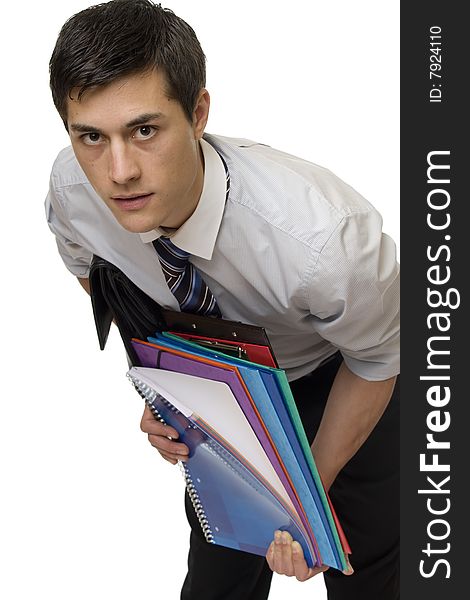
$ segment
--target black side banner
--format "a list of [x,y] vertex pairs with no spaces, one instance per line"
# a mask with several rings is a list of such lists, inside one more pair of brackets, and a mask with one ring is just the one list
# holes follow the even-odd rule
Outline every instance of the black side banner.
[[467,206],[469,193],[465,178],[470,172],[470,158],[467,146],[469,123],[466,95],[469,30],[462,3],[431,1],[419,3],[401,2],[401,207],[402,319],[401,524],[401,600],[451,600],[467,596],[469,516],[469,481],[470,433],[468,378],[470,364],[467,339],[470,333],[468,314],[469,242],[470,236]]

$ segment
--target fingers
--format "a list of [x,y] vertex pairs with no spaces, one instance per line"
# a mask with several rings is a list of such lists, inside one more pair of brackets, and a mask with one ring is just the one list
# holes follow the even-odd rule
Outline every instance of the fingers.
[[348,576],[353,574],[354,572],[354,570],[349,560],[349,555],[345,554],[346,561],[347,565],[346,569],[342,571],[344,573],[342,574],[348,575]]
[[275,531],[274,540],[268,550],[266,557],[268,564],[273,571],[290,577],[295,576],[298,581],[305,581],[319,573],[326,571],[329,567],[321,566],[322,567],[309,568],[304,557],[302,548],[300,544],[292,539],[292,536],[287,532]]
[[151,445],[159,451],[171,456],[177,459],[186,459],[189,453],[189,449],[184,443],[175,442],[170,439],[163,432],[163,435],[148,434],[148,439]]
[[177,439],[179,436],[178,432],[172,427],[161,422],[157,420],[148,406],[146,404],[144,411],[141,421],[140,426],[141,429],[144,433],[158,435],[164,435],[173,439]]
[[148,439],[151,445],[159,451],[163,458],[173,464],[180,460],[186,461],[189,453],[189,449],[185,444],[173,441],[179,437],[178,433],[174,428],[156,420],[148,406],[146,406],[142,418],[140,426],[142,431],[148,434]]
[[292,557],[292,538],[288,532],[284,532],[276,531],[275,534],[274,544],[275,548],[274,555],[274,569],[277,573],[284,574],[290,577],[294,575],[294,569]]
[[[267,560],[270,567],[276,573],[286,575],[290,577],[295,574],[295,570],[292,549],[292,538],[288,532],[275,531],[274,539],[268,551]],[[303,557],[303,553],[301,553],[300,560],[304,561],[306,569],[309,570]]]
[[300,581],[304,581],[310,578],[313,574],[313,569],[309,568],[304,558],[303,551],[299,543],[294,541],[291,546],[292,550],[292,558],[294,571],[296,578]]
[[173,455],[165,453],[166,452],[159,451],[160,455],[167,461],[171,463],[173,465],[177,464],[178,460],[181,460],[174,455]]

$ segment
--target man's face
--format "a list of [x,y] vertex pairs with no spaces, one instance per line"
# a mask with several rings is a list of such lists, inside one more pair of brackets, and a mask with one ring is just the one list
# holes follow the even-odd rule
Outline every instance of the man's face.
[[[177,228],[189,218],[197,205],[203,187],[203,164],[198,144],[208,117],[209,97],[205,90],[201,90],[191,124],[178,101],[168,98],[165,92],[165,77],[160,71],[154,71],[127,76],[107,85],[85,92],[80,101],[69,99],[67,121],[72,144],[77,160],[97,193],[110,209],[119,223],[128,231],[141,233],[160,227]],[[72,90],[72,99],[77,96]]]

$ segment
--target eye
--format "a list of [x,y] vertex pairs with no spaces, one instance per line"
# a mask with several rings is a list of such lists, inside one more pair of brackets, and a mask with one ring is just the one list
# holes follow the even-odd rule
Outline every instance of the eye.
[[86,144],[89,145],[95,145],[101,142],[101,134],[96,132],[91,132],[81,136],[82,141]]
[[142,125],[137,128],[133,134],[133,138],[140,140],[151,138],[156,133],[157,129],[155,126],[147,125]]

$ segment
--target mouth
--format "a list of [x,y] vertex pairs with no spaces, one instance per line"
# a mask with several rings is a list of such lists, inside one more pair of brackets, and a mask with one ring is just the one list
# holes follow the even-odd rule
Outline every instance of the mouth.
[[137,193],[139,194],[125,195],[117,195],[111,197],[112,201],[122,210],[128,211],[129,210],[139,210],[145,206],[150,200],[153,194],[151,193]]

